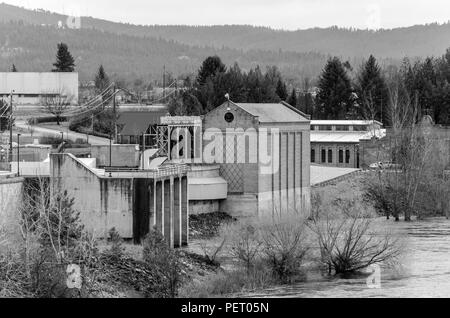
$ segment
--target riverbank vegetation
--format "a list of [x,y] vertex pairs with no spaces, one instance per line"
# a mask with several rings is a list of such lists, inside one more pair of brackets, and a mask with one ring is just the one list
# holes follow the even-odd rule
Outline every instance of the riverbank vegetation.
[[[361,196],[348,194],[348,198],[340,198],[338,189],[342,189],[342,183],[330,191],[330,196],[321,196],[322,189],[315,189],[312,216],[308,218],[300,213],[277,213],[271,216],[248,219],[225,225],[215,239],[208,241],[210,250],[204,248],[205,243],[200,244],[200,250],[214,252],[214,260],[219,267],[216,272],[183,286],[180,290],[180,297],[220,297],[260,290],[279,285],[302,283],[313,273],[319,273],[324,276],[331,276],[363,273],[371,265],[395,266],[401,254],[402,244],[390,233],[375,226],[376,213]],[[355,186],[363,182],[362,176]],[[355,183],[354,179],[343,183]]]

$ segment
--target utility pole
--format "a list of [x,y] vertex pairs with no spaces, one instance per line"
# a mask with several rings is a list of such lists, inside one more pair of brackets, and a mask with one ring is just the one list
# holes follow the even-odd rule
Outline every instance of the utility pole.
[[21,134],[19,134],[21,133],[17,134],[18,145],[17,150],[17,175],[20,176],[20,138]]
[[163,69],[163,98],[165,101],[166,93],[165,95],[166,79],[166,69],[164,64]]
[[109,147],[109,166],[111,170],[112,164],[112,134],[110,134]]
[[117,117],[116,100],[116,86],[114,82],[113,87],[113,106],[114,124],[114,138],[116,144],[117,142]]
[[12,124],[13,118],[13,93],[16,91],[12,90],[11,92],[10,99],[10,112],[9,116],[10,140],[9,162],[10,162],[11,171],[12,173],[12,166],[11,161],[12,163],[13,147],[13,122]]

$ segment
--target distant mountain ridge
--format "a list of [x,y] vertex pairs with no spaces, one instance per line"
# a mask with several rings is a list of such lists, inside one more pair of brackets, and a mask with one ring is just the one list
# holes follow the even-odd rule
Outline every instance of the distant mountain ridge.
[[373,53],[383,64],[398,63],[404,56],[421,57],[430,55],[441,56],[450,45],[450,24],[440,25],[436,24],[375,32],[334,28],[293,31],[279,31],[264,27],[230,25],[226,26],[141,26],[114,22],[88,17],[81,18],[81,29],[58,28],[58,21],[67,21],[67,16],[42,10],[31,10],[0,3],[0,71],[7,71],[14,62],[19,71],[50,71],[55,58],[56,46],[57,42],[66,42],[75,58],[78,72],[82,81],[92,80],[99,65],[103,64],[108,74],[130,81],[140,78],[148,81],[161,80],[163,66],[175,76],[196,72],[202,61],[208,56],[218,54],[228,66],[236,62],[246,71],[259,64],[263,70],[268,65],[276,65],[288,81],[300,86],[305,78],[316,79],[329,56],[336,55],[348,61],[357,68],[363,60]]
[[[351,58],[365,56],[373,54],[382,58],[391,58],[398,59],[405,56],[418,57],[430,55],[441,55],[450,44],[450,23],[421,25],[378,31],[341,29],[336,27],[322,29],[318,28],[294,31],[283,31],[262,27],[256,27],[245,25],[205,26],[169,26],[153,25],[145,26],[114,22],[88,17],[82,17],[82,27],[124,35],[159,38],[176,41],[183,44],[198,46],[208,46],[218,48],[226,47],[234,49],[251,50],[265,50],[278,51],[278,50],[298,52],[317,52],[323,54],[337,55]],[[0,8],[0,22],[21,21],[28,24],[42,25],[43,24],[56,26],[59,21],[65,21],[68,16],[41,10],[30,10],[1,3]]]

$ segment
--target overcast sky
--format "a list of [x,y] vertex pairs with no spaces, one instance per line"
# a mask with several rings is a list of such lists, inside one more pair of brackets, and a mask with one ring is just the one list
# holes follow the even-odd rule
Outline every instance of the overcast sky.
[[334,25],[345,27],[368,28],[372,29],[385,28],[390,28],[437,22],[441,23],[450,21],[450,0],[444,0],[0,0],[4,2],[29,8],[41,8],[69,15],[91,16],[121,22],[127,22],[135,24],[172,24],[201,25],[246,24],[291,30],[315,27],[326,27]]

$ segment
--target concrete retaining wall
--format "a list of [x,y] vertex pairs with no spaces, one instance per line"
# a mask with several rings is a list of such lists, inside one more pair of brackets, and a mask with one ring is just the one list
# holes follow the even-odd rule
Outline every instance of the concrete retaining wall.
[[18,235],[20,230],[19,227],[19,205],[22,200],[22,192],[23,178],[7,178],[4,176],[0,176],[0,230],[6,237],[10,237],[12,235]]

